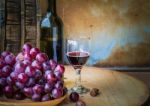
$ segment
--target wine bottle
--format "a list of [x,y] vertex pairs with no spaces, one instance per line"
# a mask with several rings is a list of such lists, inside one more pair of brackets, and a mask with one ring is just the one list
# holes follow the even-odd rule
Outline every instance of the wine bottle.
[[57,15],[56,8],[56,0],[48,0],[48,7],[47,12],[43,19],[41,20],[40,27],[40,33],[41,31],[40,40],[40,47],[41,51],[47,53],[47,54],[51,60],[52,59],[53,59],[59,63],[62,63],[63,61],[63,31],[62,26],[63,24],[61,18]]

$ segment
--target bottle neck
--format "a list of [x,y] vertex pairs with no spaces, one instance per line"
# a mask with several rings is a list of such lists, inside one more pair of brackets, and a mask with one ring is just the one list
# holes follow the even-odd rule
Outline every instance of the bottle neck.
[[56,0],[48,0],[48,7],[47,12],[49,13],[53,13],[51,14],[57,15],[56,8]]

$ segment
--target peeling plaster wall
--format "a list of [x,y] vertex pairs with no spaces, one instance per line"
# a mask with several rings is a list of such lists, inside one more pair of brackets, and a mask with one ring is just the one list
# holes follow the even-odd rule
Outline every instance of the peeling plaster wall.
[[[62,19],[64,23],[64,34],[65,38],[69,36],[76,35],[75,37],[78,37],[80,32],[86,32],[91,38],[91,55],[88,64],[92,65],[101,66],[119,66],[142,67],[150,67],[150,0],[57,0],[57,5],[58,9],[57,10],[59,15]],[[43,14],[44,14],[47,7],[45,0],[41,0],[41,6]]]

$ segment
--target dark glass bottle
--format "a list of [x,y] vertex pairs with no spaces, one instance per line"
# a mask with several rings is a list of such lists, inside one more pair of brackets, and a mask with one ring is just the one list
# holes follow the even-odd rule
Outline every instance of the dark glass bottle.
[[56,10],[56,0],[48,0],[48,7],[47,12],[45,16],[42,20],[40,24],[40,29],[41,33],[40,40],[40,47],[41,51],[47,53],[47,54],[51,60],[52,59],[53,59],[59,63],[62,63],[63,61],[63,28],[62,30],[63,26],[62,21],[58,16]]

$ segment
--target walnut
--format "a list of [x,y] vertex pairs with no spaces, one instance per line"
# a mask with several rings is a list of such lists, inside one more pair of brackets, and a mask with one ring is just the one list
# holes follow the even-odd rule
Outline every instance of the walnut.
[[90,91],[90,95],[93,97],[95,97],[99,95],[99,89],[95,88],[94,88]]

